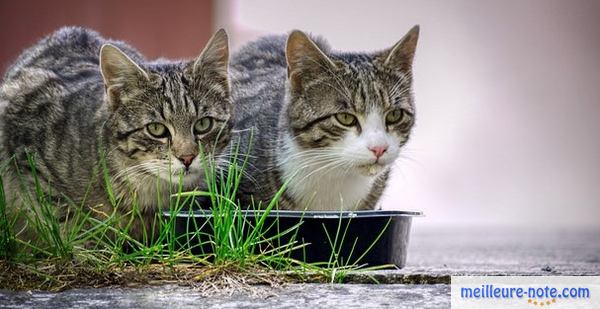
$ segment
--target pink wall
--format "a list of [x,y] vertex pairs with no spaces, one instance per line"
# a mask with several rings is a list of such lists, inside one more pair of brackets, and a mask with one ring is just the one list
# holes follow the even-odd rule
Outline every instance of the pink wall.
[[211,0],[182,0],[176,1],[146,0],[142,1],[124,0],[58,0],[46,1],[21,0],[17,1],[0,1],[0,70],[2,74],[23,49],[33,44],[42,37],[62,26],[69,25],[87,26],[95,29],[105,36],[130,42],[150,58],[161,57],[194,57],[200,52],[212,34],[213,14],[213,4]]

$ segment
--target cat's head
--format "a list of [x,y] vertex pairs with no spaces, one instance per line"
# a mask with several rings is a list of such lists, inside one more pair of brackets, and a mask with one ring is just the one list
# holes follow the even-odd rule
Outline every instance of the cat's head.
[[356,53],[331,53],[300,31],[293,31],[288,37],[286,49],[288,72],[286,113],[284,117],[295,146],[306,153],[305,157],[313,157],[312,161],[319,160],[330,166],[338,165],[365,175],[373,176],[385,170],[399,155],[401,147],[407,142],[414,122],[414,110],[412,90],[412,75],[411,70],[419,33],[419,27],[415,26],[394,46],[381,52],[372,54]]
[[186,62],[173,62],[159,61],[147,64],[137,63],[116,47],[112,45],[104,45],[100,52],[100,65],[106,89],[105,101],[108,106],[109,116],[106,127],[112,137],[112,144],[107,152],[116,159],[121,167],[127,169],[128,177],[156,175],[167,181],[177,181],[179,175],[184,174],[186,183],[197,182],[205,177],[201,174],[203,163],[200,154],[200,145],[205,154],[217,154],[223,150],[229,141],[231,125],[230,118],[232,107],[228,74],[228,38],[226,32],[221,29],[211,38],[197,59]]

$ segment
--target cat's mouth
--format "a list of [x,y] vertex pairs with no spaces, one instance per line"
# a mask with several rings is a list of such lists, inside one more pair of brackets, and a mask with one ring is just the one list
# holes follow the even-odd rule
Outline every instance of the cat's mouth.
[[177,177],[181,177],[179,176],[186,178],[191,177],[200,176],[201,170],[202,169],[196,168],[183,168],[173,172],[173,176]]
[[202,177],[202,170],[199,168],[183,168],[175,170],[169,171],[164,171],[156,173],[156,176],[160,178],[163,181],[173,184],[177,184],[181,181],[183,185],[187,187],[187,186],[195,184],[199,184]]
[[373,162],[365,164],[360,165],[356,167],[359,172],[360,173],[367,176],[375,176],[377,175],[386,169],[387,165],[387,164],[379,162],[375,161],[377,162]]

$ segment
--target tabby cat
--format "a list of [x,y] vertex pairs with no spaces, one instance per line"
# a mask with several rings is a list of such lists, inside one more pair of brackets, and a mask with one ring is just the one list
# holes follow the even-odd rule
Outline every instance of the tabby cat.
[[412,89],[412,65],[420,29],[416,25],[393,47],[377,53],[357,53],[333,52],[322,39],[313,39],[300,31],[294,31],[288,36],[270,36],[248,44],[233,56],[231,62],[235,123],[234,129],[244,132],[237,138],[232,138],[232,144],[240,143],[240,156],[248,159],[247,175],[240,188],[239,198],[242,205],[266,205],[283,185],[287,187],[278,205],[280,209],[305,210],[359,210],[374,209],[386,185],[391,168],[410,135],[415,119]]
[[[104,39],[94,31],[73,27],[60,29],[24,52],[7,72],[0,89],[0,146],[3,158],[15,158],[3,175],[6,193],[13,206],[22,208],[35,207],[25,196],[34,190],[33,170],[28,162],[27,153],[35,159],[35,172],[44,190],[52,195],[48,198],[56,205],[82,204],[93,206],[98,213],[110,214],[117,207],[118,213],[126,214],[136,202],[146,222],[151,222],[159,204],[168,205],[169,194],[176,191],[181,174],[184,190],[201,187],[204,176],[199,156],[199,145],[218,154],[228,145],[231,126],[230,115],[232,109],[228,71],[228,38],[224,30],[218,30],[197,59],[188,61],[147,61],[134,49],[122,42]],[[134,224],[130,233],[139,238],[141,224]],[[58,214],[64,216],[68,207],[62,207]],[[112,187],[113,195],[107,194],[107,183]]]

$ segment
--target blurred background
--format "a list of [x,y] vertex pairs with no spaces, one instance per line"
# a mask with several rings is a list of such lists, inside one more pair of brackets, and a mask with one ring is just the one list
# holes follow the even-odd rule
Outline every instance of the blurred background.
[[416,219],[415,226],[481,226],[559,228],[595,228],[600,227],[600,66],[600,1],[588,0],[567,1],[553,0],[357,1],[322,1],[314,0],[292,1],[263,0],[191,1],[66,0],[44,1],[0,1],[0,68],[4,71],[23,49],[61,25],[81,25],[94,28],[107,37],[128,41],[150,58],[161,57],[175,58],[196,56],[215,29],[223,27],[229,32],[233,49],[262,35],[287,32],[292,29],[299,29],[325,36],[335,49],[350,51],[374,51],[392,46],[415,24],[421,24],[421,34],[414,67],[417,114],[417,126],[402,159],[398,162],[382,203],[385,209],[417,209],[425,212],[427,217]]

